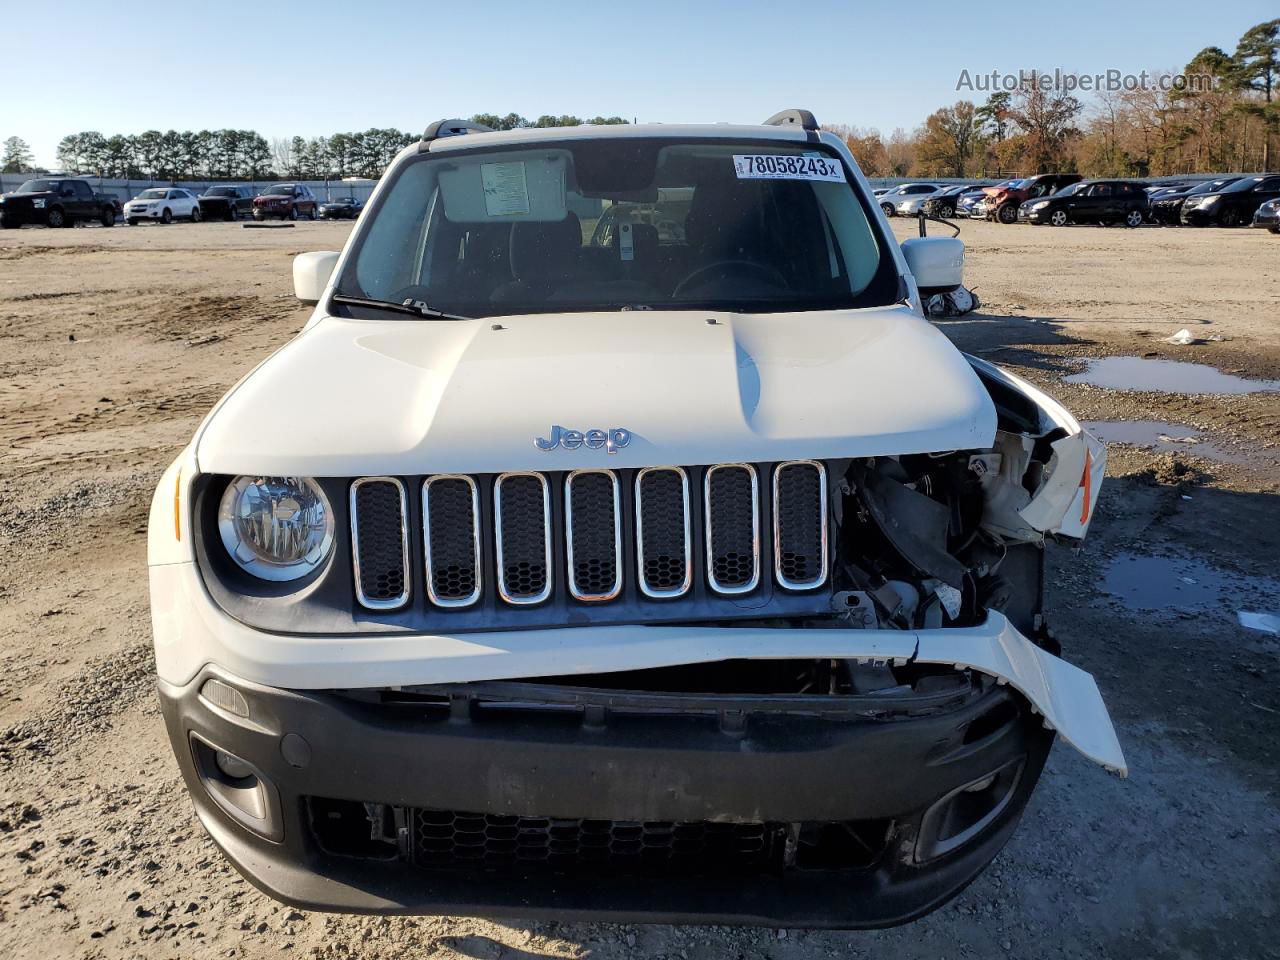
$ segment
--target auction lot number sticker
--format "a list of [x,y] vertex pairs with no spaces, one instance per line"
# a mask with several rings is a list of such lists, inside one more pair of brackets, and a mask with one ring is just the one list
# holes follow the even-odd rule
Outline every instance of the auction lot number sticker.
[[775,155],[734,155],[733,160],[737,179],[777,179],[846,182],[844,170],[839,161],[819,156]]

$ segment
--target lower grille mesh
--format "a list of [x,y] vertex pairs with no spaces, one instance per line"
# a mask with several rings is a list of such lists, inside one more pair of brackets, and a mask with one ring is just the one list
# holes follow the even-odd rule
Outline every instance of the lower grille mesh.
[[654,822],[536,818],[420,809],[413,811],[413,860],[423,866],[469,865],[492,868],[544,866],[553,869],[580,869],[595,866],[610,872],[689,871],[763,868],[770,864],[781,845],[780,831],[764,823]]

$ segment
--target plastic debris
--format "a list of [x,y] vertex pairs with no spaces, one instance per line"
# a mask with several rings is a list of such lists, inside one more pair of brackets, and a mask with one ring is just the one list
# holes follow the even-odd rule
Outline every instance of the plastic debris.
[[1164,339],[1164,342],[1180,345],[1188,345],[1196,343],[1196,339],[1189,330],[1184,328],[1171,336]]
[[1280,637],[1280,614],[1249,611],[1237,611],[1238,620],[1241,626]]

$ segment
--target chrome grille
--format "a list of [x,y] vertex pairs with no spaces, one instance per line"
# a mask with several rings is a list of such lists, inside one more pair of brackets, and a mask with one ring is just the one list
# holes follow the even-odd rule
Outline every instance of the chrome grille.
[[565,507],[567,535],[567,558],[569,591],[575,599],[594,602],[607,601],[617,596],[622,590],[622,540],[619,486],[616,475],[606,470],[577,470],[567,476],[565,483]]
[[506,473],[497,478],[494,489],[498,591],[504,601],[515,604],[534,604],[542,602],[550,595],[552,583],[550,525],[551,519],[549,486],[545,476],[535,473]]
[[[633,605],[651,599],[725,603],[750,594],[752,607],[808,611],[822,599],[812,592],[828,583],[830,560],[827,467],[821,462],[805,460],[766,466],[739,462],[687,468],[669,466],[617,471],[598,467],[548,475],[523,471],[484,476],[438,475],[420,480],[422,555],[411,570],[406,480],[387,477],[359,478],[350,487],[354,589],[360,605],[373,610],[393,610],[409,603],[414,576],[425,591],[424,607],[457,610],[459,628],[479,629],[496,611],[501,627],[562,624],[560,605],[576,603],[593,622],[607,622],[613,608],[621,618],[679,619],[679,606],[639,613]],[[547,603],[544,613],[516,615],[516,607]],[[722,610],[731,615],[748,608],[740,604]],[[588,613],[584,605],[599,605],[600,613]]]
[[440,475],[428,479],[423,485],[424,549],[427,592],[432,603],[444,607],[465,607],[477,602],[481,592],[481,545],[478,489],[474,480],[468,476]]
[[816,588],[825,582],[827,574],[827,539],[826,474],[823,465],[814,461],[793,461],[777,465],[774,475],[773,492],[775,578],[782,587],[799,590]]
[[354,481],[350,491],[350,506],[354,575],[357,598],[362,606],[376,611],[401,607],[409,598],[407,505],[404,485],[398,478],[370,477]]
[[654,598],[680,597],[689,590],[692,581],[691,526],[688,477],[683,469],[675,467],[641,469],[636,477],[636,533],[640,588],[645,595]]
[[755,467],[748,464],[725,464],[709,467],[705,479],[705,537],[707,553],[707,578],[712,589],[723,594],[749,593],[759,583],[760,557],[759,512],[757,474]]

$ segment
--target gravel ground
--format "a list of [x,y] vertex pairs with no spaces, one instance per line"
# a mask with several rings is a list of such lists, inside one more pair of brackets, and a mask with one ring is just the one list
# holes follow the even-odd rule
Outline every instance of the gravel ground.
[[[1083,419],[1150,419],[1193,428],[1239,463],[1114,445],[1094,533],[1082,551],[1052,551],[1049,610],[1068,658],[1096,674],[1116,720],[1133,774],[1121,782],[1058,747],[1014,839],[987,872],[951,904],[909,927],[873,933],[328,916],[291,910],[263,897],[225,864],[193,818],[168,747],[153,692],[145,569],[145,515],[155,480],[218,395],[300,327],[307,314],[289,296],[289,258],[298,251],[339,247],[350,225],[306,223],[284,230],[244,230],[233,224],[5,232],[0,243],[0,956],[86,957],[586,958],[1049,957],[1280,957],[1280,695],[1280,639],[1238,627],[1237,608],[1280,610],[1275,579],[1280,548],[1280,395],[1217,397],[1116,391],[1060,382],[1088,358],[1122,354],[1202,362],[1249,376],[1280,378],[1280,240],[1261,231],[1053,228],[965,224],[970,281],[985,301],[981,314],[942,327],[961,345],[1048,387]],[[1116,567],[1153,557],[1209,572],[1190,606],[1172,582],[1141,603],[1102,591]],[[1184,326],[1208,343],[1179,347],[1161,341]]]

